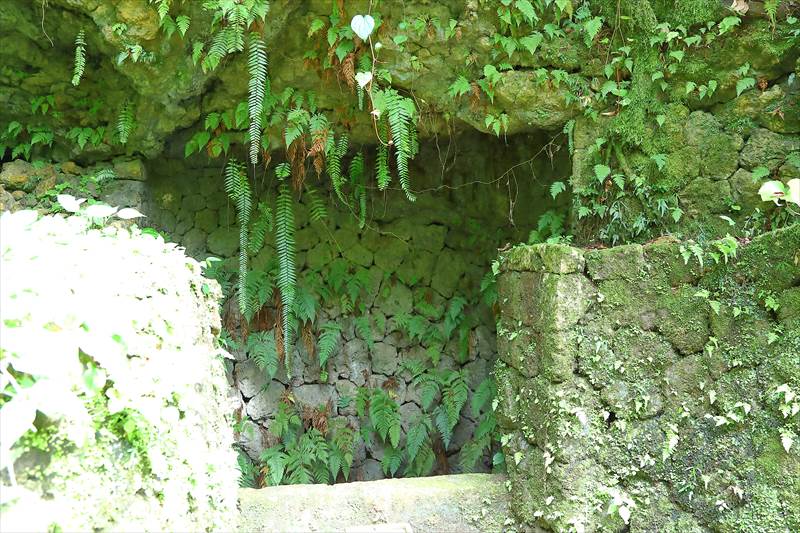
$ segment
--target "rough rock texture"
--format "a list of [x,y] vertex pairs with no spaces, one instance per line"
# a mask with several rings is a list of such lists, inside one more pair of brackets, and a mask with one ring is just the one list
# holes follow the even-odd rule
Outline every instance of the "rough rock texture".
[[463,474],[465,475],[362,482],[334,486],[320,485],[296,485],[256,489],[241,489],[239,493],[240,511],[239,531],[393,531],[433,532],[438,531],[478,532],[498,532],[507,530],[509,515],[508,508],[509,496],[506,489],[504,476],[481,474]]
[[800,224],[760,236],[739,249],[737,258],[701,269],[694,259],[687,265],[681,257],[679,243],[671,241],[587,251],[561,246],[537,245],[514,248],[505,255],[499,286],[501,320],[498,332],[499,361],[495,370],[499,391],[499,419],[512,489],[512,511],[522,523],[555,531],[574,529],[589,531],[796,531],[800,526],[800,406],[795,395],[800,391]]
[[[358,386],[389,386],[407,425],[420,413],[422,401],[402,363],[412,360],[428,360],[427,345],[404,334],[396,321],[401,314],[419,315],[436,322],[454,296],[478,303],[480,283],[500,245],[525,238],[526,230],[549,204],[535,199],[546,195],[546,183],[519,180],[519,197],[536,206],[516,209],[513,214],[517,227],[508,226],[508,190],[462,187],[480,175],[498,175],[506,170],[508,160],[524,160],[526,151],[542,141],[538,136],[519,136],[507,144],[495,141],[492,148],[507,159],[487,160],[476,149],[487,142],[478,134],[459,138],[460,151],[448,185],[461,186],[457,191],[425,193],[412,205],[394,190],[373,209],[374,216],[363,230],[348,209],[333,208],[324,224],[310,221],[305,198],[295,206],[297,263],[301,287],[314,287],[328,279],[333,268],[363,273],[366,285],[359,298],[365,309],[348,312],[335,305],[322,305],[314,326],[333,320],[342,325],[342,334],[327,367],[328,379],[323,381],[317,357],[310,357],[302,340],[295,343],[292,381],[281,368],[271,384],[251,360],[236,360],[232,375],[242,406],[241,413],[251,421],[239,435],[239,443],[254,460],[276,440],[268,431],[285,389],[300,407],[316,408],[331,400],[333,418],[344,414],[356,431],[359,427],[354,400]],[[146,170],[148,194],[140,203],[150,225],[185,247],[188,253],[199,259],[215,254],[235,269],[238,261],[238,234],[234,209],[224,195],[222,169],[195,166],[199,163],[166,158]],[[457,337],[442,350],[441,367],[465,370],[472,392],[487,376],[496,356],[493,315],[487,305],[469,305],[465,312],[474,322],[470,327],[468,352],[462,357]],[[371,461],[384,455],[378,442],[362,457],[356,453],[351,480],[383,478],[382,469]],[[456,437],[447,450],[450,471],[458,471],[458,452],[475,425],[468,405]],[[254,269],[268,269],[276,257],[271,236],[265,247],[250,263]],[[425,168],[417,168],[416,181],[419,186],[440,185],[440,178]],[[371,339],[353,323],[359,317],[369,318]],[[545,162],[528,167],[537,175],[553,174]],[[432,161],[436,153],[434,146],[423,147],[424,161]],[[555,160],[567,163],[565,150]]]
[[236,455],[233,449],[232,406],[217,340],[221,326],[218,307],[221,292],[218,284],[203,277],[200,265],[177,247],[136,230],[109,224],[100,230],[88,217],[52,215],[42,217],[30,209],[0,215],[0,240],[4,249],[0,263],[0,367],[5,375],[25,376],[28,392],[3,401],[2,472],[0,479],[0,528],[4,531],[205,531],[230,530],[236,503]]

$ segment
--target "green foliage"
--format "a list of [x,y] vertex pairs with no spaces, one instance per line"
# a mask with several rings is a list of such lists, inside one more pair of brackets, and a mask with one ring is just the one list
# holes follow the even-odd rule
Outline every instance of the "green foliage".
[[250,162],[254,167],[258,162],[258,158],[260,147],[261,125],[264,96],[267,84],[267,56],[266,47],[261,36],[255,33],[251,33],[248,43],[248,67],[250,76],[249,83],[248,109],[249,117]]
[[248,354],[254,361],[259,368],[266,373],[268,379],[273,379],[277,372],[279,364],[279,358],[274,331],[262,331],[253,333],[248,336],[246,349]]
[[399,445],[401,428],[399,406],[390,396],[388,392],[382,389],[375,389],[371,390],[361,388],[357,397],[357,411],[360,416],[365,416],[368,407],[369,422],[371,426],[382,440],[395,448]]
[[73,71],[72,84],[74,86],[78,86],[84,73],[86,62],[86,55],[85,53],[86,49],[85,34],[83,30],[80,30],[77,35],[75,41],[75,55]]
[[249,181],[241,163],[232,158],[228,162],[225,169],[225,191],[236,207],[240,238],[239,277],[238,299],[240,309],[243,315],[250,317],[256,310],[250,307],[251,302],[247,290],[247,286],[249,229],[248,225],[250,220],[252,208],[252,196]]
[[133,104],[129,99],[123,103],[116,122],[116,131],[119,142],[123,145],[127,143],[130,135],[134,129],[134,117]]
[[257,468],[247,455],[240,451],[238,451],[237,458],[238,467],[240,472],[239,482],[239,486],[243,488],[258,488],[257,472]]
[[328,359],[333,355],[341,337],[341,325],[335,322],[329,322],[322,326],[322,331],[318,339],[318,345],[317,349],[320,367],[325,370]]
[[216,69],[222,60],[230,54],[243,51],[245,47],[245,33],[256,22],[265,22],[270,3],[266,0],[245,0],[234,2],[227,0],[208,0],[203,3],[203,9],[212,13],[212,28],[213,34],[205,57],[201,63],[203,70],[207,72]]
[[287,374],[291,375],[290,353],[292,345],[290,323],[291,311],[296,290],[295,251],[295,229],[292,194],[287,184],[283,183],[280,187],[276,210],[276,233],[275,237],[279,268],[279,273],[276,285],[280,291],[282,310],[282,322],[283,344],[286,355],[286,362]]
[[281,440],[280,444],[262,452],[261,460],[264,464],[265,481],[270,485],[320,483],[334,483],[340,475],[347,481],[353,460],[354,431],[341,420],[337,420],[327,429],[327,418],[321,429],[317,427],[305,428],[299,415],[287,404],[281,403],[275,420],[269,430]]
[[[417,199],[410,190],[410,178],[409,163],[419,151],[415,122],[416,108],[413,100],[400,95],[395,89],[387,88],[388,89],[377,90],[372,94],[374,108],[382,119],[387,121],[391,135],[391,144],[395,152],[395,158],[399,181],[403,190],[410,201]],[[389,144],[388,140],[380,139],[381,143]]]

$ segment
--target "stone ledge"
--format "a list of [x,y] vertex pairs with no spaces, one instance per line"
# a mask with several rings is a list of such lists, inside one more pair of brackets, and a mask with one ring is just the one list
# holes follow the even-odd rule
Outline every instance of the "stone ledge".
[[239,489],[240,514],[239,531],[385,531],[371,526],[398,524],[408,525],[414,532],[445,531],[474,532],[502,531],[507,528],[504,524],[509,515],[509,495],[505,487],[506,477],[501,475],[483,474],[463,474],[420,478],[396,479],[328,485],[295,485],[272,487],[261,489]]

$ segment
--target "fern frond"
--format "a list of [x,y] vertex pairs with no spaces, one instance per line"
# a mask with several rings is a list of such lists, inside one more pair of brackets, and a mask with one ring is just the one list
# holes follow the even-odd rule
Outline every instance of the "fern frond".
[[367,342],[368,349],[372,349],[374,345],[374,338],[369,316],[361,316],[354,319],[354,327],[356,332],[361,338]]
[[[379,190],[384,191],[391,182],[391,173],[389,165],[389,147],[382,142],[380,142],[377,147],[376,168],[376,178]],[[388,137],[387,127],[385,121],[380,121],[379,126],[379,131],[381,139],[384,139]]]
[[435,455],[431,446],[430,439],[426,439],[416,455],[414,460],[409,462],[405,471],[405,475],[418,476],[426,476],[430,474],[433,469],[435,459]]
[[75,41],[75,55],[72,82],[73,86],[78,86],[84,73],[86,61],[85,52],[86,48],[85,35],[84,30],[80,30],[77,35]]
[[157,5],[156,9],[158,14],[161,21],[168,15],[170,8],[171,0],[151,0],[150,3],[156,3]]
[[322,326],[322,331],[318,339],[318,352],[320,367],[324,370],[328,359],[333,355],[333,354],[341,335],[341,325],[335,322],[329,322]]
[[429,417],[425,416],[422,420],[418,420],[410,425],[407,433],[406,444],[406,448],[408,455],[408,459],[409,463],[413,462],[422,446],[428,438],[428,433],[430,425]]
[[399,443],[401,428],[399,409],[397,403],[389,397],[388,393],[381,389],[376,389],[370,398],[369,409],[370,421],[378,434],[384,442],[390,443],[392,447],[397,447]]
[[256,468],[252,461],[242,451],[238,451],[237,458],[238,468],[240,472],[239,483],[239,487],[246,488],[258,488],[256,476]]
[[250,162],[254,167],[258,162],[258,156],[260,147],[261,121],[267,76],[267,53],[265,44],[261,36],[255,33],[251,33],[248,43],[248,68],[250,77],[249,82],[248,107],[249,120],[250,156]]
[[126,144],[134,128],[134,122],[133,105],[131,101],[127,100],[123,105],[118,116],[116,126],[118,138],[121,144]]
[[259,202],[258,207],[258,213],[252,226],[250,233],[249,253],[253,255],[258,253],[261,249],[266,239],[266,235],[273,230],[274,220],[272,210],[270,206],[264,202]]
[[345,201],[342,191],[342,186],[344,183],[344,178],[341,166],[343,157],[347,152],[349,141],[347,134],[342,134],[336,142],[332,142],[328,145],[326,155],[326,169],[331,179],[334,190],[341,201]]
[[247,350],[248,354],[254,361],[259,369],[266,372],[269,380],[273,379],[278,369],[279,360],[274,331],[262,331],[249,334],[247,341]]
[[402,450],[394,446],[390,447],[384,448],[384,455],[381,461],[382,469],[385,475],[390,476],[394,476],[401,465],[402,459]]
[[480,439],[467,442],[461,448],[459,455],[459,463],[462,469],[465,473],[469,473],[473,471],[477,462],[478,462],[487,446],[487,439]]
[[386,89],[384,93],[387,117],[395,149],[398,176],[403,190],[410,202],[417,200],[410,189],[410,179],[409,162],[416,154],[418,150],[418,144],[416,136],[416,127],[414,123],[414,105],[413,100],[403,97],[395,89]]
[[251,215],[252,205],[252,199],[250,185],[242,165],[235,159],[231,157],[225,169],[225,191],[236,207],[239,226],[239,260],[238,301],[241,313],[249,320],[255,311],[251,306],[251,301],[249,297],[247,279],[248,275],[248,248],[249,234],[248,227]]
[[349,166],[349,179],[351,183],[355,185],[360,183],[363,179],[364,175],[365,162],[364,153],[360,150],[352,159]]
[[452,427],[450,424],[450,420],[446,410],[443,405],[439,405],[434,411],[434,423],[441,436],[441,437],[446,449],[448,447],[452,438]]
[[277,200],[276,219],[276,249],[278,257],[279,271],[277,285],[280,291],[283,308],[282,313],[282,318],[284,337],[284,350],[286,354],[287,375],[291,373],[291,366],[290,357],[292,341],[291,342],[290,318],[296,287],[295,256],[295,228],[293,208],[293,199],[288,185],[282,183]]
[[313,188],[309,188],[307,192],[309,197],[309,217],[312,222],[320,222],[328,217],[328,213],[324,202]]
[[485,378],[479,385],[472,398],[471,409],[473,417],[477,417],[484,405],[488,404],[494,397],[496,393],[496,386],[492,378]]

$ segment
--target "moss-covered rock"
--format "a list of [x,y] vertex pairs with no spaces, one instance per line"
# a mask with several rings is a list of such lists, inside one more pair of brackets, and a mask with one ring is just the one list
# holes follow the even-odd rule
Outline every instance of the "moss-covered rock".
[[[800,335],[797,299],[800,225],[758,237],[740,249],[737,257],[699,271],[681,259],[679,243],[666,240],[646,245],[584,252],[587,273],[550,274],[529,248],[509,252],[498,283],[501,312],[498,346],[501,360],[494,371],[498,384],[498,413],[513,494],[512,511],[527,526],[560,531],[579,525],[587,530],[672,531],[746,531],[796,529],[798,521],[797,505],[800,464],[794,442],[800,428],[800,413],[780,412],[786,386],[791,392],[800,388]],[[543,283],[547,276],[563,278],[563,282],[574,286],[573,276],[594,277],[598,292],[583,293],[584,307],[571,298],[549,299],[551,284]],[[564,328],[552,328],[552,317],[562,313],[562,304],[582,310],[581,319],[564,322]]]

